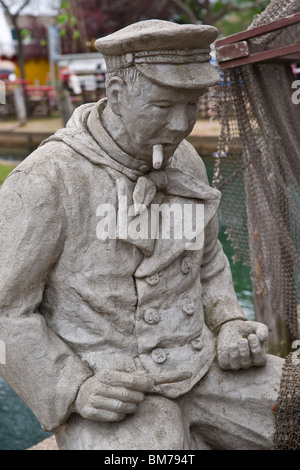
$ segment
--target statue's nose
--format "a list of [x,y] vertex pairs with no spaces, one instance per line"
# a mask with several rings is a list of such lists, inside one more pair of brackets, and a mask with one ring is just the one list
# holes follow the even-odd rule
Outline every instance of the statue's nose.
[[188,118],[186,110],[184,106],[176,105],[172,110],[170,117],[169,126],[168,126],[170,130],[180,132],[185,132],[188,130],[189,124]]

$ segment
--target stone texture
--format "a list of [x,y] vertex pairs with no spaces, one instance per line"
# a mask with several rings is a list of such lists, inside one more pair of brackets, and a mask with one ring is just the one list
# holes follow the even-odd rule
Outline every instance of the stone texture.
[[[221,194],[209,186],[204,164],[196,151],[185,139],[191,132],[198,116],[199,99],[208,84],[217,83],[216,72],[208,62],[207,49],[217,30],[202,26],[187,28],[156,21],[131,26],[138,33],[125,46],[133,50],[108,62],[107,99],[78,108],[65,129],[60,130],[16,168],[3,184],[0,194],[0,338],[5,344],[5,360],[0,366],[0,373],[31,409],[45,430],[54,433],[60,449],[154,449],[158,450],[201,449],[271,449],[274,430],[272,407],[278,392],[282,360],[265,355],[264,344],[267,335],[266,326],[248,320],[237,301],[228,261],[218,240],[218,206]],[[157,205],[168,212],[157,219],[152,209]],[[183,229],[186,219],[193,223],[192,237]],[[104,40],[112,43],[119,38],[118,34]],[[160,169],[156,170],[156,153],[158,148]],[[187,36],[189,50],[181,49]],[[163,235],[164,222],[168,224],[167,236]],[[167,216],[176,209],[176,217]],[[200,213],[199,221],[192,215]]]

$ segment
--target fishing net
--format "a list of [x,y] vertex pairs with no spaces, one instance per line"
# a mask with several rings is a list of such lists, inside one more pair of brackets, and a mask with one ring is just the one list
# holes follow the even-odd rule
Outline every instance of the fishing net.
[[[227,224],[227,234],[235,251],[235,260],[240,259],[251,268],[256,319],[269,325],[273,343],[277,348],[285,334],[290,344],[299,337],[298,311],[300,303],[300,104],[295,104],[292,99],[293,90],[292,85],[296,79],[292,71],[290,62],[274,62],[260,63],[229,69],[224,72],[222,85],[213,89],[210,97],[215,115],[220,123],[221,130],[212,186],[222,191],[220,211]],[[275,426],[274,450],[300,450],[300,356],[298,352],[284,354],[285,358],[277,402],[274,406]],[[266,49],[299,43],[300,33],[300,23],[251,39],[251,50],[262,46]],[[250,28],[262,25],[300,12],[300,0],[272,0],[264,12],[255,18]],[[286,328],[283,336],[283,324]]]
[[288,355],[285,360],[282,374],[279,395],[275,406],[273,410],[275,418],[274,450],[300,450],[300,356],[299,351],[297,351]]
[[[213,180],[213,186],[222,192],[220,213],[227,225],[227,233],[235,252],[235,260],[241,260],[250,267],[253,288],[256,319],[267,324],[274,341],[280,342],[282,330],[280,325],[284,324],[290,341],[299,338],[297,307],[300,303],[300,106],[293,103],[292,98],[293,90],[292,85],[296,78],[292,70],[290,62],[260,63],[233,68],[224,71],[222,85],[213,89],[210,98],[213,103],[214,114],[220,122],[221,130]],[[272,0],[263,13],[255,18],[250,28],[262,25],[300,12],[300,0]],[[299,43],[300,33],[300,23],[251,39],[251,49],[263,44],[266,48]]]

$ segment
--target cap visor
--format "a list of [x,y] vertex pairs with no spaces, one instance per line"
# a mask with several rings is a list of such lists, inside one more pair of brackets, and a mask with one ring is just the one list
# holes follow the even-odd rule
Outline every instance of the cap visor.
[[220,75],[214,66],[207,62],[206,63],[184,64],[179,65],[175,64],[135,64],[136,68],[146,77],[155,83],[165,86],[169,86],[178,88],[195,89],[201,89],[219,84],[220,80]]

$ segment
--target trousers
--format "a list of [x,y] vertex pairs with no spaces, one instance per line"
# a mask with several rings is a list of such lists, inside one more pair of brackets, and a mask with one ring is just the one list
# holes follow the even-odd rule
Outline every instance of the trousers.
[[272,450],[275,430],[274,406],[279,393],[283,359],[269,354],[267,364],[263,367],[253,367],[246,370],[224,371],[215,362],[207,374],[187,394],[175,399],[170,399],[160,395],[148,394],[134,415],[127,415],[123,421],[106,423],[87,420],[76,414],[71,415],[69,419],[55,435],[59,450]]

